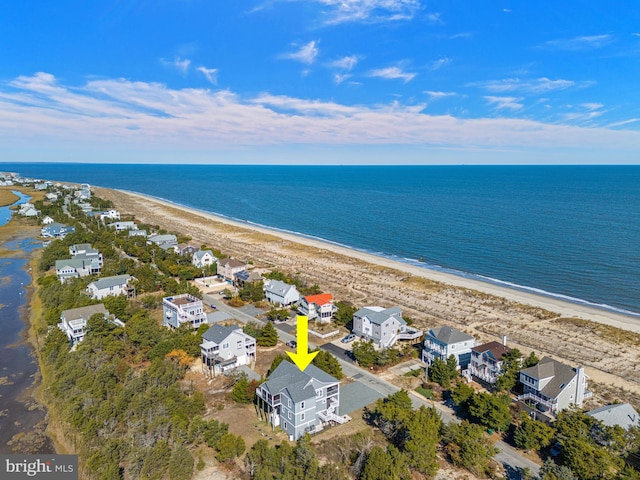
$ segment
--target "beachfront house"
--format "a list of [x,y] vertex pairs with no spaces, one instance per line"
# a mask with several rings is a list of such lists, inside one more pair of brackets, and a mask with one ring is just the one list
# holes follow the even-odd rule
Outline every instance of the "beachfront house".
[[125,274],[121,275],[105,277],[90,283],[86,288],[86,292],[89,297],[95,299],[101,299],[107,296],[125,295],[129,298],[135,298],[135,288],[130,283],[133,278],[129,275]]
[[503,336],[502,343],[494,341],[477,346],[471,347],[471,357],[467,372],[477,379],[492,385],[496,383],[497,379],[503,372],[503,357],[512,350],[506,344],[506,336]]
[[230,327],[214,324],[202,335],[201,351],[203,366],[207,374],[214,376],[242,365],[248,365],[256,361],[256,339],[244,333],[240,327]]
[[407,326],[406,322],[402,317],[402,310],[398,307],[384,308],[377,306],[368,306],[362,308],[354,313],[353,318],[353,333],[362,339],[367,341],[371,340],[373,343],[382,348],[387,348],[393,346],[397,340],[409,340],[416,339],[422,336],[422,331],[411,328]]
[[157,245],[164,250],[173,249],[173,247],[178,245],[177,238],[174,234],[154,234],[147,237],[147,244],[153,244]]
[[113,228],[115,228],[115,231],[118,232],[129,230],[135,230],[137,229],[137,225],[132,221],[117,221],[119,222],[115,222],[108,224],[108,227]]
[[295,285],[290,285],[284,282],[277,280],[266,280],[263,285],[265,296],[268,301],[276,305],[284,306],[288,306],[299,301],[300,295]]
[[338,416],[340,400],[338,380],[313,365],[309,365],[303,372],[295,365],[287,361],[282,361],[265,382],[257,388],[258,409],[262,417],[275,427],[281,427],[287,434],[290,440],[297,440],[306,433],[312,434],[320,431],[328,424],[341,424],[349,420],[349,416]]
[[56,260],[55,264],[56,274],[59,280],[63,283],[72,278],[82,277],[94,274],[99,274],[103,265],[103,258],[101,253],[97,250],[92,248],[90,244],[77,244],[69,247],[69,251],[73,258]]
[[46,238],[64,238],[68,234],[75,233],[75,227],[66,225],[59,223],[55,222],[45,226],[41,230],[41,235]]
[[203,301],[187,293],[163,298],[163,325],[173,328],[177,328],[185,324],[189,325],[195,329],[207,321],[206,313],[203,312]]
[[471,349],[475,346],[476,342],[475,338],[454,328],[447,326],[442,326],[431,329],[427,332],[425,338],[422,359],[427,365],[431,366],[435,359],[441,359],[445,361],[452,355],[455,357],[458,367],[463,370],[467,369],[471,359]]
[[193,245],[181,243],[173,247],[174,252],[179,255],[191,257],[193,256],[193,254],[199,250],[199,247]]
[[197,250],[192,255],[192,264],[198,268],[202,268],[213,265],[218,259],[213,254],[212,250]]
[[334,303],[333,297],[331,293],[322,293],[324,294],[311,295],[302,297],[297,311],[302,315],[307,316],[309,320],[315,320],[322,323],[330,322],[337,309]]
[[143,237],[147,237],[147,232],[146,230],[142,230],[135,228],[137,229],[132,229],[128,230],[128,236],[131,237],[139,236]]
[[587,412],[588,415],[601,422],[605,426],[612,427],[619,426],[627,432],[633,428],[640,428],[640,416],[636,410],[628,403],[621,404],[607,405],[603,407]]
[[110,315],[103,304],[97,304],[84,307],[66,310],[62,311],[60,319],[61,321],[58,326],[67,336],[70,342],[74,345],[83,340],[85,335],[87,322],[93,315],[98,314],[104,315],[105,320]]
[[235,275],[240,272],[246,270],[247,265],[243,262],[233,258],[224,258],[217,260],[217,275],[223,279],[228,282],[235,283]]
[[554,415],[574,404],[581,407],[584,400],[592,396],[592,393],[587,391],[587,377],[583,367],[574,368],[545,356],[537,365],[520,371],[519,380],[523,387],[523,394],[518,396],[518,400],[533,404],[541,411]]

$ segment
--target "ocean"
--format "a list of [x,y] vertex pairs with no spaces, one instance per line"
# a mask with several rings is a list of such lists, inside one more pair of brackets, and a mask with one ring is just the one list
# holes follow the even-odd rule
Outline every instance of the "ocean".
[[36,178],[83,183],[138,192],[243,221],[320,239],[413,264],[621,312],[640,314],[640,166],[273,166],[183,165],[14,164],[0,163],[0,171],[12,171]]

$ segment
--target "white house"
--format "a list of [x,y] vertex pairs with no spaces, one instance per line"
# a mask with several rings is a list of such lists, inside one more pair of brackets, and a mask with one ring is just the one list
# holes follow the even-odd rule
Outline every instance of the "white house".
[[56,260],[55,264],[56,274],[58,278],[62,283],[71,278],[83,277],[93,274],[99,274],[101,269],[100,259],[96,258],[89,258],[78,256],[76,258]]
[[384,308],[377,306],[369,306],[362,308],[354,313],[353,318],[353,333],[363,339],[372,341],[381,348],[391,347],[398,340],[409,340],[416,339],[422,336],[422,331],[411,328],[407,326],[406,322],[402,317],[402,310],[398,307]]
[[512,350],[506,346],[506,336],[503,336],[502,343],[494,341],[481,345],[472,347],[471,352],[471,358],[468,366],[469,374],[491,385],[495,384],[498,378],[503,372],[503,366],[504,362],[503,357]]
[[54,219],[47,215],[41,221],[43,225],[49,225],[53,223],[54,223]]
[[116,232],[119,232],[127,230],[135,230],[137,229],[137,225],[132,221],[126,221],[122,222],[118,221],[119,222],[115,222],[108,224],[108,227],[115,228]]
[[300,295],[295,285],[290,285],[278,280],[266,280],[263,286],[266,298],[269,302],[283,306],[287,306],[299,301]]
[[101,299],[107,296],[125,295],[128,297],[135,297],[135,289],[128,283],[134,278],[129,275],[128,274],[115,276],[105,277],[90,283],[87,287],[86,292],[90,298],[97,299]]
[[599,421],[604,425],[610,427],[619,426],[628,432],[631,428],[640,428],[640,416],[636,410],[628,403],[618,404],[609,405],[587,412],[588,415]]
[[244,333],[240,327],[230,327],[214,324],[202,335],[201,353],[203,365],[208,373],[214,375],[230,370],[242,365],[248,365],[256,361],[256,339]]
[[518,397],[518,401],[527,401],[535,404],[539,410],[555,414],[573,404],[581,407],[584,400],[592,396],[592,392],[587,391],[587,377],[583,367],[574,368],[545,356],[537,365],[520,371],[519,380],[524,387],[523,394]]
[[455,357],[458,365],[462,370],[466,369],[471,359],[471,350],[475,345],[476,341],[474,337],[449,326],[442,326],[430,330],[426,333],[422,358],[427,365],[432,365],[435,359],[441,359],[446,361],[452,354]]
[[218,259],[213,254],[211,250],[199,250],[194,252],[192,256],[192,264],[198,268],[203,268],[207,266],[213,265]]
[[176,235],[170,234],[154,234],[147,237],[147,244],[154,244],[158,245],[162,249],[166,250],[170,248],[173,249],[173,247],[178,245],[177,239]]
[[61,321],[58,326],[67,336],[70,342],[74,345],[83,340],[86,332],[86,325],[91,316],[95,314],[102,314],[106,319],[109,315],[109,313],[106,309],[103,304],[97,304],[84,307],[66,310],[62,311],[60,319]]
[[325,323],[330,322],[337,309],[334,303],[333,297],[331,293],[323,293],[325,294],[310,295],[301,298],[298,310],[301,315],[307,316],[310,320],[314,319],[319,322]]
[[184,324],[188,324],[195,329],[204,323],[207,323],[207,317],[203,310],[203,304],[201,300],[189,294],[182,294],[163,299],[163,325],[173,328],[177,328]]
[[25,203],[20,205],[18,213],[23,216],[30,217],[37,217],[40,213],[40,211],[35,208],[33,204],[29,203]]

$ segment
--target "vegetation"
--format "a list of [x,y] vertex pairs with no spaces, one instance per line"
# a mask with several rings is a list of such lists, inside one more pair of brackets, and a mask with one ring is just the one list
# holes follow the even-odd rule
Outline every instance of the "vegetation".
[[248,302],[257,302],[262,300],[265,298],[262,281],[253,282],[247,283],[239,290],[238,295],[243,301]]
[[523,415],[519,425],[515,428],[513,437],[515,446],[524,450],[540,450],[549,446],[552,442],[555,434],[555,430],[544,423],[530,418],[528,415]]
[[367,368],[373,365],[376,361],[376,357],[377,355],[372,341],[358,341],[353,344],[352,352],[356,360],[361,367]]
[[468,470],[475,475],[482,478],[493,475],[494,469],[491,460],[498,452],[489,439],[485,437],[484,430],[478,425],[473,424],[463,420],[460,424],[452,423],[444,427],[444,433],[445,451],[451,461],[454,465],[462,467]]
[[435,359],[429,370],[429,375],[432,381],[437,383],[444,388],[449,388],[451,381],[459,376],[458,368],[456,359],[454,355],[450,355],[446,361],[439,358]]
[[345,326],[353,320],[353,316],[357,309],[357,308],[347,301],[339,301],[334,304],[338,308],[334,316],[334,323]]

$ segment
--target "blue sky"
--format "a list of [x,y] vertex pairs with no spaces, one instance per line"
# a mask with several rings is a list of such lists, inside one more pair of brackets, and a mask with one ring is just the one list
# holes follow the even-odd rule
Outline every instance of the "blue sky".
[[378,163],[403,164],[530,163],[640,163],[640,10],[636,0],[603,1],[391,0],[103,0],[99,2],[9,0],[0,4],[0,161],[177,162],[200,163]]

